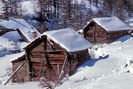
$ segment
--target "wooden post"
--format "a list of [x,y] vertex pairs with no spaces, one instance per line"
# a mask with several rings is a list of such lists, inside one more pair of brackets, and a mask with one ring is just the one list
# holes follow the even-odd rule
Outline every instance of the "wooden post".
[[44,48],[46,61],[49,67],[51,67],[49,59],[47,52],[47,41],[48,43],[47,38],[45,38],[44,41]]
[[15,74],[18,70],[22,68],[22,66],[27,62],[25,61],[13,72],[9,78],[4,84],[5,86],[9,81]]
[[[40,70],[38,76],[37,80],[38,79],[39,80],[41,76],[41,72],[43,76],[44,76],[44,72],[45,72],[47,65],[46,59],[45,61],[43,57],[42,61],[43,59],[42,64],[40,67]],[[42,72],[43,72],[43,73],[42,73]]]
[[94,37],[94,42],[98,41],[96,40],[97,38],[96,33],[96,29],[97,31],[96,24],[95,26]]
[[55,48],[51,45],[54,43],[50,42],[50,39],[47,39],[49,45],[55,52]]
[[60,68],[60,64],[57,64],[57,74],[59,78]]
[[63,65],[61,69],[61,71],[59,75],[58,79],[56,83],[56,86],[58,84],[60,80],[63,73],[64,73],[64,69],[67,61],[67,54],[65,52],[65,59]]
[[31,70],[32,72],[31,67],[32,67],[31,62],[29,55],[31,55],[28,53],[30,53],[29,49],[25,51],[26,57],[27,63],[28,61],[29,73],[29,80],[31,80]]

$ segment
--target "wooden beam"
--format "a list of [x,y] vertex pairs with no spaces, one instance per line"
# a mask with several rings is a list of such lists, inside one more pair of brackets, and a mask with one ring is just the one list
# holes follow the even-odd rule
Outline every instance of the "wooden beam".
[[61,71],[59,75],[58,79],[56,83],[56,86],[58,84],[60,80],[62,75],[63,75],[65,66],[67,62],[67,54],[65,52],[65,59],[63,65],[61,69]]
[[26,55],[26,59],[28,63],[29,70],[29,76],[30,76],[29,80],[31,80],[31,76],[30,73],[32,72],[31,68],[32,66],[31,65],[31,61],[29,56],[30,54],[29,55],[30,51],[28,50],[26,50],[25,53]]
[[51,45],[52,41],[51,43],[49,38],[48,40],[47,38],[49,46],[54,50],[56,49]]
[[57,64],[57,73],[59,77],[60,71],[60,64]]
[[94,28],[95,26],[94,35],[94,42],[98,41],[96,40],[97,36],[96,38],[96,33],[97,29],[95,24]]
[[51,66],[50,63],[47,53],[47,39],[45,39],[44,42],[44,46],[45,56],[47,63],[49,67]]
[[61,50],[57,50],[55,51],[47,51],[48,54],[56,54],[65,53],[65,52]]
[[43,62],[39,70],[40,70],[38,76],[38,81],[41,76],[41,72],[43,72],[42,74],[44,75],[44,71],[46,70],[47,62],[46,63],[44,59],[43,58]]

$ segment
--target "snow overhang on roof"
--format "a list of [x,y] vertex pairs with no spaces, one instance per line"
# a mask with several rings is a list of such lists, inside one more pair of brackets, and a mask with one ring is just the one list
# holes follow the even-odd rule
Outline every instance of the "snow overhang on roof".
[[70,28],[65,28],[67,29],[63,29],[51,31],[44,32],[43,35],[45,35],[50,39],[54,41],[69,52],[79,51],[82,50],[87,49],[93,46],[92,45],[91,43],[90,43],[80,35],[74,30]]
[[[126,24],[118,18],[114,16],[113,17],[109,17],[95,18],[90,21],[94,21],[95,22],[107,31],[110,32],[120,31],[124,30],[122,31],[127,30],[131,30],[131,28]],[[90,23],[89,21],[88,25]]]

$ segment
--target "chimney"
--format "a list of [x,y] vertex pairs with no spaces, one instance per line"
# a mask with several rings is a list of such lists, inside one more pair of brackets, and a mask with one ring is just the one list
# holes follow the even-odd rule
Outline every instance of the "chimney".
[[35,31],[31,31],[31,36],[34,38],[38,37],[37,36],[37,32]]

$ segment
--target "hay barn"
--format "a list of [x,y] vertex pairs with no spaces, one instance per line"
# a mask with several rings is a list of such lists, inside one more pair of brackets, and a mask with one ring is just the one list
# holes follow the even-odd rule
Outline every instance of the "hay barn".
[[[38,81],[41,77],[45,77],[47,81],[52,81],[55,83],[64,78],[67,74],[71,75],[76,72],[75,71],[77,67],[86,61],[90,59],[90,56],[88,52],[88,48],[92,47],[92,45],[75,31],[73,29],[69,28],[65,29],[61,29],[61,30],[50,31],[44,32],[42,36],[39,37],[32,42],[26,47],[25,48],[25,56],[19,58],[14,61],[12,61],[13,67],[13,71],[15,71],[19,65],[22,65],[26,60],[26,62],[22,68],[17,72],[15,74],[12,78],[13,82]],[[25,75],[27,76],[24,76]]]
[[125,35],[128,35],[128,31],[132,30],[131,29],[130,27],[118,18],[116,17],[103,17],[101,18],[95,18],[90,21],[83,29],[81,32],[85,38],[86,39],[90,42],[95,44],[100,43],[100,44],[103,43],[110,43]]

